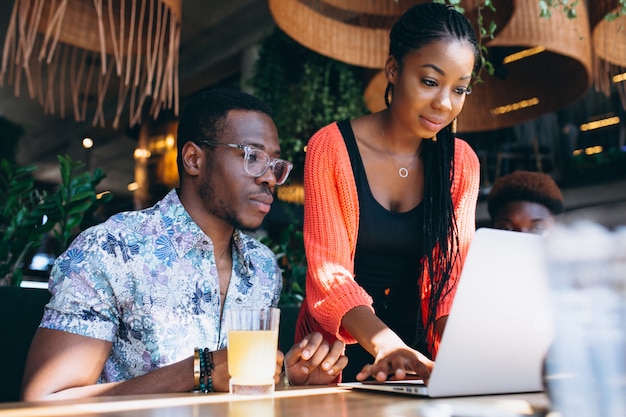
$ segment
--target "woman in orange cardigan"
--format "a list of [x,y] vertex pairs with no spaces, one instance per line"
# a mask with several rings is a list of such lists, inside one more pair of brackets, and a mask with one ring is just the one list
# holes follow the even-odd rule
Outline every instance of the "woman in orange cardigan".
[[381,381],[393,376],[401,380],[411,373],[428,379],[454,294],[458,276],[475,228],[475,212],[479,182],[478,159],[467,143],[455,137],[452,126],[470,91],[471,76],[479,57],[476,41],[470,22],[454,9],[437,3],[423,3],[410,8],[391,29],[390,52],[384,70],[389,83],[384,97],[388,107],[380,112],[326,126],[315,134],[308,143],[305,170],[304,240],[308,266],[305,301],[299,314],[296,337],[301,337],[314,330],[321,331],[330,340],[339,339],[351,345],[345,349],[350,363],[343,373],[343,381],[373,377]]

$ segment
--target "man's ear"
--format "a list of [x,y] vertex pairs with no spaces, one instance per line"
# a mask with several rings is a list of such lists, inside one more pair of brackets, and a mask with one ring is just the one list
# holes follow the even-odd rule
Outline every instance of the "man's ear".
[[392,84],[395,84],[399,71],[399,65],[396,59],[391,55],[389,55],[386,61],[384,69],[387,80],[389,82]]
[[206,154],[203,149],[193,142],[189,141],[182,146],[181,153],[182,164],[185,171],[189,176],[198,176],[201,170],[202,165],[204,161]]

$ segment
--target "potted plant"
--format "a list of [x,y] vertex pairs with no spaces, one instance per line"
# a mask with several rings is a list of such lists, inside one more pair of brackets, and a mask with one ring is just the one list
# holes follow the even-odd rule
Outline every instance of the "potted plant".
[[57,242],[57,255],[67,247],[77,232],[88,225],[96,209],[113,197],[109,194],[98,194],[95,188],[105,176],[99,168],[92,173],[81,171],[84,165],[67,157],[58,156],[62,183],[52,192],[38,189],[32,174],[36,167],[30,166],[20,167],[6,159],[0,159],[0,333],[7,336],[0,350],[3,359],[0,363],[0,401],[18,401],[24,365],[31,340],[41,319],[44,306],[50,298],[50,293],[45,290],[20,287],[25,261],[33,251],[38,248],[46,234],[52,234]]
[[46,234],[51,233],[57,242],[57,255],[67,248],[71,240],[86,222],[90,221],[97,208],[111,200],[111,193],[97,194],[96,187],[105,176],[102,170],[96,169],[93,173],[81,172],[85,164],[77,162],[66,156],[58,156],[61,183],[54,192],[38,189],[32,174],[36,168],[32,166],[21,167],[4,159],[0,161],[0,286],[20,286],[23,274],[22,269],[26,255],[33,249],[38,248]]
[[294,164],[294,178],[299,181],[304,161],[304,149],[307,141],[318,129],[331,122],[363,115],[368,111],[363,98],[363,69],[343,63],[319,54],[297,43],[277,27],[273,32],[263,40],[252,78],[250,82],[254,93],[268,103],[273,108],[273,117],[279,133],[282,155]]

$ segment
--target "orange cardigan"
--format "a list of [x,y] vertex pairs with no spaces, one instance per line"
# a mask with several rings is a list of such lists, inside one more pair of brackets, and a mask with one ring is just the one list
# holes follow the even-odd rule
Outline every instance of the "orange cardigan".
[[[356,185],[347,149],[337,124],[333,123],[320,130],[308,141],[304,173],[305,202],[304,207],[304,240],[307,262],[306,297],[301,308],[296,329],[296,342],[313,330],[322,332],[329,341],[339,339],[347,343],[357,342],[341,325],[342,316],[355,307],[365,305],[373,309],[371,296],[354,280],[354,257],[356,248],[359,219],[359,206]],[[475,230],[475,214],[480,178],[479,163],[475,153],[465,141],[456,138],[454,162],[455,175],[452,186],[452,196],[459,234],[461,262],[457,262],[449,282],[451,290],[439,303],[437,310],[437,318],[448,314],[451,306],[459,273]],[[428,302],[429,294],[427,273],[422,278],[422,309],[424,320],[428,315]],[[438,347],[438,341],[434,341],[435,351]]]

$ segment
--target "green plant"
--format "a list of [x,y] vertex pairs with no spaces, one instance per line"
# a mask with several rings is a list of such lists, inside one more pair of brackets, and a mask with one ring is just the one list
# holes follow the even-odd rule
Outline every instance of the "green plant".
[[36,168],[32,166],[19,167],[5,159],[0,160],[0,285],[20,285],[23,275],[22,269],[25,257],[33,249],[39,247],[45,234],[52,233],[59,246],[57,255],[68,246],[71,240],[84,224],[90,221],[96,209],[112,199],[111,193],[98,194],[95,188],[106,175],[98,168],[92,173],[80,171],[84,168],[84,163],[74,161],[68,156],[58,156],[59,166],[61,174],[61,183],[54,192],[37,189],[33,175]]
[[[563,13],[565,13],[568,18],[577,18],[576,8],[580,2],[580,0],[538,0],[541,11],[541,17],[549,18],[552,13],[552,9],[561,9]],[[604,18],[608,21],[612,21],[618,18],[618,17],[626,15],[626,0],[616,0],[617,8],[613,11],[609,12]]]
[[255,94],[267,102],[273,108],[273,117],[279,133],[282,153],[284,157],[294,163],[296,172],[302,171],[305,145],[312,134],[325,125],[337,120],[357,117],[367,113],[363,97],[364,84],[361,80],[361,69],[326,57],[304,47],[293,40],[277,27],[262,43],[254,74],[250,82]]
[[[482,71],[486,71],[490,75],[494,75],[494,67],[492,63],[488,58],[488,49],[485,44],[486,41],[494,38],[497,27],[496,23],[492,20],[487,25],[484,19],[483,11],[488,7],[494,14],[496,10],[492,0],[484,0],[477,8],[477,21],[478,33],[476,34],[477,38],[478,47],[480,54],[480,61],[478,72],[473,77],[474,83],[478,83],[482,82]],[[466,11],[460,5],[462,0],[434,0],[435,3],[449,4],[453,6],[458,12],[463,13]]]
[[279,306],[299,305],[303,302],[305,292],[306,262],[302,231],[291,224],[281,232],[277,241],[273,241],[269,238],[265,238],[260,241],[265,244],[274,252],[281,268],[283,279],[283,289],[279,303]]

